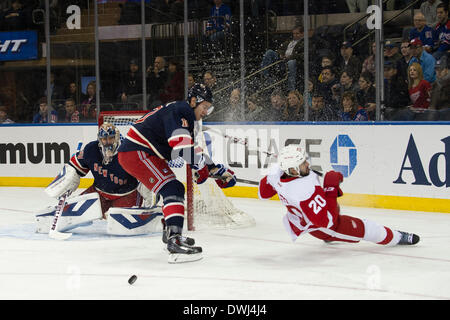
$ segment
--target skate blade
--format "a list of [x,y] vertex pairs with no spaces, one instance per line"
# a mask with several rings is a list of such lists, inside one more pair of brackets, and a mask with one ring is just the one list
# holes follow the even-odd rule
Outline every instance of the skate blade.
[[202,259],[203,258],[202,253],[186,254],[174,253],[170,253],[168,259],[168,263],[174,264],[179,263],[183,263],[197,261]]

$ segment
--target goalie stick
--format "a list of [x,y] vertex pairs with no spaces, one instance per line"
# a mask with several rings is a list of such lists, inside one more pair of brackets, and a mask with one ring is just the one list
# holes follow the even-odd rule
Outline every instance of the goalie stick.
[[[60,217],[61,216],[65,206],[67,198],[71,195],[71,191],[66,191],[63,195],[59,197],[57,206],[56,207],[55,214],[52,225],[49,232],[49,237],[56,240],[65,240],[71,237],[72,233],[65,233],[57,231],[58,222]],[[79,142],[76,150],[75,154],[80,151],[83,142]]]
[[[244,139],[238,137],[230,136],[221,132],[221,131],[214,129],[210,127],[203,126],[203,130],[206,131],[211,131],[219,134],[223,137],[231,140],[235,143],[238,143],[243,145],[248,146],[248,142]],[[259,185],[259,182],[242,179],[237,179],[237,182],[241,182],[251,184]],[[270,157],[277,157],[277,155],[273,153],[267,152],[269,151],[257,150],[259,151],[266,155]],[[322,178],[323,174],[323,173],[319,171],[312,169],[310,170],[315,173]]]
[[58,221],[64,209],[66,202],[67,199],[71,192],[70,191],[66,191],[59,199],[56,207],[54,219],[51,228],[49,232],[49,237],[53,239],[60,240],[65,240],[69,238],[72,234],[73,233],[65,233],[57,231],[57,229]]

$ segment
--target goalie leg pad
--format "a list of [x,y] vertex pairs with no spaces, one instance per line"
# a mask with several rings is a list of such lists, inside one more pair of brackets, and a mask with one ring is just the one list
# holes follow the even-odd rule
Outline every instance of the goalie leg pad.
[[[102,219],[102,213],[99,196],[97,193],[91,193],[74,197],[68,199],[60,218],[59,218],[57,231],[63,232],[92,223],[93,220]],[[36,215],[36,232],[41,233],[49,233],[55,214],[55,207],[49,207],[42,210]]]
[[160,207],[148,208],[125,208],[111,207],[107,213],[107,233],[113,235],[129,236],[140,235],[158,232],[162,232],[163,227],[161,223],[161,218],[164,216]]

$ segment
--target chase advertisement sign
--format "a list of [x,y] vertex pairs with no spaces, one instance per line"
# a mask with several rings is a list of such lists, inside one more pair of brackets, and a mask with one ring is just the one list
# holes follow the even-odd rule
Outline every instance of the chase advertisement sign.
[[0,61],[34,60],[38,58],[38,50],[37,31],[18,31],[16,32],[0,32]]
[[[331,165],[334,170],[342,173],[344,177],[349,177],[355,168],[357,164],[357,150],[354,143],[348,135],[338,135],[333,142],[330,149],[330,161]],[[345,158],[349,159],[345,162],[343,162],[342,156],[340,157],[341,154],[349,155]]]

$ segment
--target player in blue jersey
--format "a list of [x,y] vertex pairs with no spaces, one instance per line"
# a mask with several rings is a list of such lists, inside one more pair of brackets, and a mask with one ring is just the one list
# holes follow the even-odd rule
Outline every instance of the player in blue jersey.
[[194,239],[183,237],[182,232],[184,221],[184,185],[176,177],[168,165],[168,161],[176,159],[180,156],[196,170],[197,184],[204,183],[212,172],[217,179],[221,188],[233,187],[237,181],[234,173],[223,165],[216,165],[203,154],[194,153],[194,123],[212,112],[212,94],[209,88],[201,84],[195,84],[188,92],[188,101],[175,101],[160,106],[154,109],[135,122],[128,132],[126,137],[119,148],[118,158],[120,165],[155,194],[163,197],[163,205],[162,209],[167,228],[163,237],[163,242],[167,242],[170,263],[193,261],[201,259],[202,248],[195,245]]
[[86,189],[82,194],[97,192],[100,196],[102,211],[103,215],[110,207],[125,207],[140,206],[142,203],[142,198],[137,190],[138,185],[138,181],[121,167],[118,161],[117,154],[120,143],[120,134],[118,129],[113,124],[105,123],[99,128],[98,135],[98,139],[87,144],[84,149],[76,153],[70,160],[69,165],[76,169],[77,174],[82,177],[91,172],[94,178],[94,184]]
[[53,197],[58,198],[67,191],[71,193],[77,189],[80,182],[80,177],[86,176],[90,171],[94,178],[94,184],[81,193],[86,194],[96,192],[99,196],[103,218],[106,218],[105,213],[112,207],[126,207],[141,206],[143,201],[142,197],[138,191],[138,181],[124,170],[120,165],[117,158],[117,152],[121,142],[119,130],[113,125],[105,122],[99,129],[98,134],[98,139],[89,143],[81,150],[75,153],[71,158],[68,164],[66,164],[62,172],[46,190],[47,194]]

